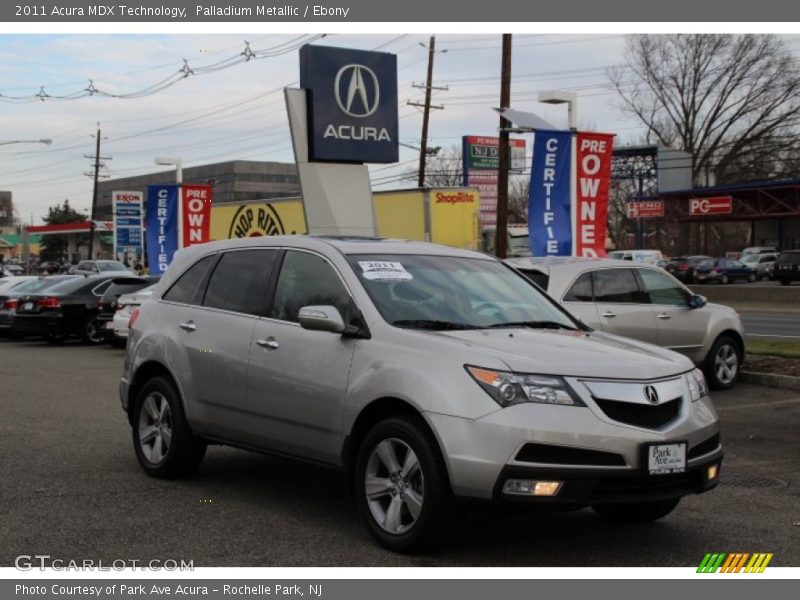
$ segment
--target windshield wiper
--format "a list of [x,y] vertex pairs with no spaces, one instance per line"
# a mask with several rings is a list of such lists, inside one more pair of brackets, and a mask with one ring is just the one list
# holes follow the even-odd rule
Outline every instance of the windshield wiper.
[[535,329],[564,329],[574,331],[578,329],[556,321],[540,320],[538,321],[527,321],[505,322],[494,324],[484,327],[488,329],[495,328],[525,327]]
[[430,320],[418,319],[412,320],[399,320],[392,322],[392,325],[400,327],[439,330],[464,330],[477,329],[478,327],[470,324],[439,320]]

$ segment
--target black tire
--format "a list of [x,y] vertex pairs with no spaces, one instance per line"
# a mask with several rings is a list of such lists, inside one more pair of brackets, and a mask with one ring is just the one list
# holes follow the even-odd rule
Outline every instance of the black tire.
[[748,282],[752,283],[756,282],[759,278],[754,274],[750,274],[747,279]]
[[631,503],[609,504],[593,505],[593,510],[604,519],[613,523],[626,524],[639,524],[653,522],[666,516],[678,506],[680,498],[666,500]]
[[721,282],[722,284],[726,284],[730,283],[730,280],[727,274],[723,274],[721,278]]
[[786,280],[779,280],[781,285],[783,286],[787,286],[790,285],[790,281]]
[[[396,552],[406,552],[423,550],[438,546],[445,542],[451,532],[457,509],[453,496],[446,467],[437,443],[421,419],[408,416],[397,416],[385,420],[372,427],[363,440],[358,450],[353,480],[356,505],[370,533],[381,546]],[[406,500],[400,500],[404,494],[387,493],[374,503],[392,503],[396,498],[400,504],[398,522],[413,520],[406,530],[398,533],[391,533],[380,524],[373,512],[381,509],[368,501],[366,489],[367,468],[373,466],[373,453],[381,443],[397,444],[401,448],[405,445],[412,450],[418,459],[420,479],[423,483],[421,498],[421,509],[414,520]],[[410,490],[419,492],[421,488],[412,488],[414,480],[401,477],[406,487],[406,494]],[[389,508],[387,508],[384,524],[388,521]],[[391,475],[387,473],[387,480]]]
[[91,315],[86,317],[81,325],[80,336],[84,344],[91,345],[99,345],[104,341],[104,337],[98,323],[95,315]]
[[[742,360],[742,350],[738,341],[730,335],[721,335],[715,341],[706,359],[704,371],[710,388],[717,390],[723,390],[731,388],[737,381],[741,372]],[[721,352],[725,353],[724,348],[729,348],[735,355],[735,372],[732,378],[729,378],[724,369],[721,377],[716,359]]]
[[[139,391],[133,407],[132,430],[132,437],[137,460],[147,474],[156,478],[173,479],[189,476],[195,472],[201,463],[206,451],[206,443],[193,435],[186,420],[179,395],[173,383],[167,379],[159,376],[148,380]],[[156,440],[152,446],[141,438],[144,428],[151,426],[158,428],[147,409],[151,397],[156,404],[163,398],[169,410],[162,412],[164,420],[158,422],[164,424],[157,436],[161,438],[160,450],[166,443],[166,448],[157,460],[154,455]],[[165,428],[170,430],[169,441],[166,435],[162,435]]]

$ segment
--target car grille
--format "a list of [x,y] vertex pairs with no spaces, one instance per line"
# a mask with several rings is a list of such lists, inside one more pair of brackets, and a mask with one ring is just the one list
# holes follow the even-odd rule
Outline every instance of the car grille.
[[688,450],[687,459],[693,459],[711,452],[717,449],[720,444],[720,434],[715,434],[715,435]]
[[623,456],[615,453],[585,449],[534,443],[526,443],[516,456],[516,461],[549,464],[574,465],[605,466],[626,466],[626,462]]
[[649,405],[601,399],[595,398],[596,403],[607,416],[613,420],[627,424],[649,429],[659,429],[676,418],[680,412],[681,397],[672,400],[656,405]]

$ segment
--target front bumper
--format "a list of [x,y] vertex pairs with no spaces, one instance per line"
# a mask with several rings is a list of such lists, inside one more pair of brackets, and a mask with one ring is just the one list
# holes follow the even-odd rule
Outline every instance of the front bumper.
[[[476,420],[431,413],[425,413],[444,451],[454,493],[461,498],[495,501],[504,500],[504,495],[498,492],[508,478],[536,479],[565,482],[558,494],[552,497],[522,497],[528,503],[553,504],[580,504],[633,501],[646,497],[673,497],[706,491],[717,484],[704,478],[708,466],[722,460],[721,446],[712,442],[719,433],[718,418],[710,398],[705,397],[693,403],[684,396],[678,417],[659,429],[648,429],[611,420],[588,395],[581,394],[587,407],[572,407],[525,403],[502,409]],[[686,441],[688,451],[685,477],[649,476],[645,470],[643,450],[644,444]],[[535,462],[519,454],[528,443],[565,450],[573,456],[565,465],[557,459]],[[588,456],[613,455],[613,461],[593,460],[572,460],[575,454]]]

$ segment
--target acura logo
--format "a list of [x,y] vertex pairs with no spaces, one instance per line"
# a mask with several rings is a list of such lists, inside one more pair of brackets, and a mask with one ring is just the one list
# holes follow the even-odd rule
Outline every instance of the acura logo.
[[[338,107],[348,116],[361,118],[371,116],[377,109],[380,102],[380,89],[378,79],[374,71],[362,65],[356,64],[348,64],[339,69],[336,75],[334,85],[334,94]],[[341,85],[344,79],[345,85]]]
[[657,391],[655,387],[651,385],[644,386],[644,394],[646,399],[652,404],[659,404],[659,396]]

